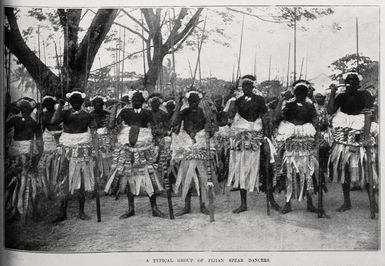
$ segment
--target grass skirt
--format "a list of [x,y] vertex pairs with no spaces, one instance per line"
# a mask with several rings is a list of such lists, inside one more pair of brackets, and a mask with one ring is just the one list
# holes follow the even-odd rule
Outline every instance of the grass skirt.
[[316,145],[314,137],[315,131],[314,127],[309,123],[302,125],[295,125],[285,121],[279,125],[277,139],[284,142],[284,150],[281,168],[281,173],[286,172],[286,202],[293,198],[300,201],[304,199],[306,195],[306,192],[313,193],[314,191],[313,177],[317,176],[319,167],[319,163],[317,159],[317,154]]
[[63,178],[59,184],[63,186],[67,183],[65,178],[68,178],[69,193],[73,194],[75,190],[80,189],[81,183],[81,178],[83,177],[85,191],[93,191],[95,182],[94,171],[95,166],[94,157],[94,152],[91,143],[91,136],[89,132],[73,134],[63,132],[59,141],[62,145],[58,152],[61,159],[61,169]]
[[[365,187],[365,184],[368,182],[365,170],[368,164],[367,159],[367,152],[364,146],[364,114],[354,115],[348,115],[338,110],[332,121],[333,127],[332,132],[334,140],[331,150],[328,165],[330,180],[344,184],[350,176],[351,186],[358,186]],[[370,164],[372,168],[374,185],[378,185],[378,175],[376,166],[377,156],[377,151],[375,147],[375,137],[378,133],[378,127],[377,123],[372,122],[371,127],[370,151],[372,155],[372,161]],[[349,177],[346,176],[348,173]]]
[[99,155],[100,161],[98,161],[98,167],[101,179],[102,178],[108,179],[107,178],[111,171],[113,161],[112,156],[114,148],[114,136],[111,134],[107,132],[106,128],[100,128],[102,129],[98,129],[96,136],[97,136],[99,144]]
[[31,209],[31,203],[35,198],[38,192],[38,181],[35,174],[29,169],[31,162],[31,151],[33,143],[32,141],[12,141],[5,159],[5,191],[4,206],[5,218],[8,219],[12,218],[17,213],[25,216]]
[[257,119],[256,121],[252,122],[247,121],[238,114],[237,113],[231,126],[230,145],[229,168],[229,174],[227,180],[227,186],[231,186],[234,188],[238,188],[247,190],[251,193],[255,189],[259,190],[259,179],[261,147],[263,138],[262,127],[262,119]]
[[114,194],[117,192],[125,193],[127,185],[133,195],[138,195],[144,190],[150,198],[155,193],[157,193],[163,189],[162,183],[160,180],[159,175],[154,166],[155,166],[158,151],[152,143],[152,139],[151,130],[146,128],[140,128],[138,139],[135,147],[131,147],[127,144],[128,142],[129,127],[125,126],[118,135],[118,142],[113,153],[113,162],[111,168],[110,176],[108,180],[104,191],[108,193]]

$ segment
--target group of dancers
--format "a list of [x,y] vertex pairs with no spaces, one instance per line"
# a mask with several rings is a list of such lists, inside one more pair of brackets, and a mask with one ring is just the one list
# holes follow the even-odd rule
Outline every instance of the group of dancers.
[[[322,210],[313,205],[312,196],[325,190],[328,179],[341,183],[344,201],[337,211],[343,212],[351,209],[350,191],[352,187],[361,187],[371,191],[376,190],[378,182],[377,138],[378,126],[373,111],[375,97],[360,87],[361,76],[354,72],[345,73],[340,85],[330,85],[328,98],[322,94],[313,95],[312,85],[307,80],[298,80],[278,97],[264,98],[256,87],[255,77],[251,75],[241,77],[225,99],[211,99],[206,92],[194,87],[187,88],[176,95],[166,98],[160,93],[149,94],[146,90],[134,90],[120,99],[108,99],[100,94],[90,98],[91,106],[85,106],[86,94],[76,89],[66,94],[66,101],[46,94],[38,105],[33,99],[22,97],[8,112],[5,124],[6,139],[5,174],[5,216],[9,219],[34,215],[39,211],[39,198],[57,199],[61,202],[55,222],[66,221],[68,201],[76,191],[79,204],[78,219],[87,220],[91,217],[84,212],[87,191],[97,194],[101,191],[118,199],[120,194],[127,194],[128,208],[119,218],[124,219],[135,215],[135,197],[143,194],[148,196],[153,217],[168,217],[158,208],[157,198],[164,190],[184,200],[185,206],[174,214],[180,216],[191,212],[191,199],[195,194],[199,197],[201,213],[209,215],[213,212],[213,194],[218,194],[222,183],[230,187],[230,191],[240,191],[240,206],[232,211],[236,214],[247,211],[247,193],[265,191],[268,206],[284,215],[292,210],[291,200],[306,200],[308,211],[318,213]],[[274,199],[275,192],[282,190],[286,193],[285,204],[281,207]]]

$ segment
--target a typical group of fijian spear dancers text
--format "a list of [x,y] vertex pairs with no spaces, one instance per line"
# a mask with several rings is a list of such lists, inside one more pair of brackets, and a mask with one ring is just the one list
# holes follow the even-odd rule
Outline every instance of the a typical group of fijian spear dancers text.
[[166,263],[164,264],[171,263],[191,263],[195,262],[202,263],[235,263],[233,264],[242,263],[266,263],[270,262],[270,258],[153,258],[151,259],[146,259],[147,264],[148,263]]

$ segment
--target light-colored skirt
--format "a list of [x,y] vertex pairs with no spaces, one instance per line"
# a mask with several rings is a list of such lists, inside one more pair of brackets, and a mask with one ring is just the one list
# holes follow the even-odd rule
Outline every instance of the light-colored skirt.
[[151,130],[147,128],[140,128],[137,142],[134,148],[128,145],[129,141],[129,137],[130,127],[124,126],[118,136],[117,135],[118,141],[113,153],[113,162],[111,168],[111,172],[104,190],[105,192],[110,193],[115,191],[124,193],[128,185],[131,193],[134,195],[139,195],[141,191],[145,191],[150,198],[155,193],[164,190],[157,169],[155,169],[155,163],[158,153],[158,149],[153,144]]

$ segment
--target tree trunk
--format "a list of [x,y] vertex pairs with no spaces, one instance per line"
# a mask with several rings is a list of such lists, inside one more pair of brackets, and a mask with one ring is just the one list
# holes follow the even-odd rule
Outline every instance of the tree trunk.
[[42,96],[47,93],[55,94],[55,92],[59,86],[60,82],[59,78],[44,64],[26,44],[20,32],[14,12],[14,8],[5,8],[5,13],[11,29],[4,28],[5,34],[5,44],[7,47],[18,59],[25,67],[36,83],[41,92]]
[[86,86],[86,82],[95,57],[106,35],[110,29],[118,11],[117,9],[102,9],[98,10],[85,36],[79,45],[78,40],[79,26],[81,15],[81,9],[72,9],[65,11],[63,8],[58,10],[61,25],[64,30],[64,55],[63,66],[61,70],[64,82],[64,84],[60,84],[60,78],[51,71],[34,53],[27,45],[21,35],[14,12],[14,8],[5,8],[5,12],[10,28],[4,27],[5,35],[5,44],[10,50],[26,68],[36,83],[42,95],[51,94],[60,97],[62,96],[61,85],[63,85],[63,90],[64,94],[73,89],[84,90]]

